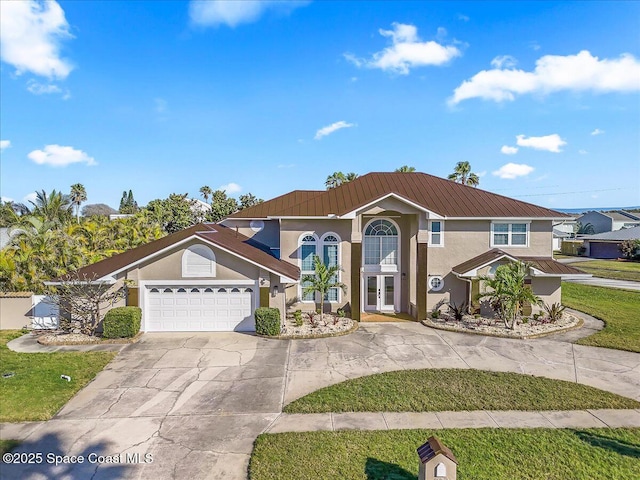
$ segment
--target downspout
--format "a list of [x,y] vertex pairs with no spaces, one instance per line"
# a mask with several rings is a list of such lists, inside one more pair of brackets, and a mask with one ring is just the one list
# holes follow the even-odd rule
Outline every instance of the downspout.
[[460,279],[468,283],[469,287],[468,289],[467,302],[467,313],[471,313],[470,309],[472,305],[472,279],[470,279],[466,277],[464,277],[459,274],[454,272],[455,276]]

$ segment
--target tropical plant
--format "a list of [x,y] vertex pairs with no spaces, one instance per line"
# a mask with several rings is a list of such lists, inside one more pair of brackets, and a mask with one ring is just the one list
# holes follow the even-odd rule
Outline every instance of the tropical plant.
[[640,239],[629,239],[624,241],[620,244],[619,248],[624,257],[631,260],[638,256],[638,252],[640,251]]
[[138,205],[133,196],[132,190],[127,191],[123,191],[119,207],[119,213],[124,214],[132,214],[136,213],[139,209]]
[[210,187],[205,185],[199,189],[199,191],[207,204],[209,199],[213,195],[213,191]]
[[449,310],[449,314],[453,316],[455,320],[460,321],[462,320],[467,310],[467,301],[463,302],[459,305],[452,301],[447,304]]
[[71,202],[75,206],[76,212],[76,218],[78,224],[79,222],[80,205],[87,200],[87,196],[85,187],[81,183],[77,183],[72,185],[69,197]]
[[210,222],[218,222],[224,218],[238,211],[239,207],[236,198],[228,197],[225,190],[217,190],[212,194],[211,209],[206,215],[206,220]]
[[462,162],[458,162],[454,168],[454,172],[448,176],[448,179],[456,182],[465,185],[476,187],[479,185],[479,178],[477,174],[471,172],[471,167],[469,162],[465,161],[460,161]]
[[327,299],[329,290],[333,288],[340,288],[345,294],[347,288],[345,284],[338,281],[338,273],[343,269],[338,265],[328,266],[324,264],[319,256],[315,255],[313,260],[314,264],[314,273],[303,275],[302,279],[303,293],[307,294],[316,292],[320,295],[321,312],[324,311],[324,305]]
[[263,203],[264,200],[256,197],[252,193],[248,193],[244,195],[240,195],[239,200],[240,201],[239,210],[241,210]]
[[332,174],[328,176],[325,182],[326,189],[330,189],[338,187],[346,183],[348,183],[358,178],[358,174],[351,172],[345,174],[341,171],[337,171]]
[[405,165],[395,169],[396,174],[397,173],[411,173],[416,171],[416,168],[412,166],[409,166]]
[[574,231],[575,235],[591,235],[595,234],[595,230],[594,226],[590,223],[582,224],[581,222],[577,222],[574,227]]
[[149,202],[145,209],[150,218],[162,225],[163,230],[170,234],[189,227],[196,223],[196,213],[193,207],[193,202],[188,198],[188,194],[170,194],[167,199],[157,199]]
[[542,304],[544,309],[550,322],[556,322],[562,318],[564,310],[567,308],[559,303],[554,303],[550,305],[546,304]]
[[24,204],[11,201],[2,201],[0,204],[0,227],[10,227],[20,222],[20,217],[31,214],[30,209]]
[[66,223],[71,217],[71,213],[72,205],[69,196],[55,190],[48,194],[43,190],[36,192],[36,196],[35,201],[29,201],[33,206],[32,215],[42,217],[46,221],[55,222],[61,224]]
[[480,294],[478,298],[487,298],[490,300],[492,307],[499,317],[504,323],[506,328],[514,329],[517,323],[518,317],[521,315],[523,307],[527,304],[542,304],[541,299],[533,293],[531,289],[524,283],[529,269],[529,265],[519,261],[500,265],[496,270],[494,276],[484,276],[480,278],[490,290]]

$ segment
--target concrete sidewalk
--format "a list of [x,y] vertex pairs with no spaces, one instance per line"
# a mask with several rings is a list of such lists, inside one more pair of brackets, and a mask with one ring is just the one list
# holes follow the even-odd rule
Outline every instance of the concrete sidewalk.
[[597,410],[549,411],[483,411],[431,412],[418,413],[414,412],[369,412],[347,413],[294,414],[281,414],[264,433],[272,433],[315,431],[416,429],[478,428],[599,428],[640,427],[640,409],[603,409]]
[[584,284],[585,285],[621,289],[637,291],[640,291],[640,282],[622,280],[602,278],[598,277],[591,277],[593,278],[577,279],[570,279],[564,280],[571,283]]

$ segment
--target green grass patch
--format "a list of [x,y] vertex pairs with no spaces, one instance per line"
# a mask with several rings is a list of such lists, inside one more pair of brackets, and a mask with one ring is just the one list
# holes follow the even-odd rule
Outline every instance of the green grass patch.
[[638,478],[638,468],[640,456],[640,429],[535,429],[475,429],[364,431],[315,432],[264,434],[257,438],[251,458],[249,470],[251,480],[286,480],[319,479],[372,480],[376,479],[415,480],[418,472],[418,459],[416,448],[426,441],[428,437],[435,434],[452,450],[458,461],[457,480],[505,480],[622,479]]
[[569,307],[586,313],[600,319],[605,322],[605,328],[601,331],[577,341],[578,344],[595,346],[636,352],[640,352],[640,292],[636,292],[610,288],[592,286],[562,282],[562,303]]
[[[0,373],[13,372],[15,376],[8,378],[0,378],[0,422],[36,421],[49,419],[77,392],[96,376],[115,356],[116,352],[65,352],[43,353],[17,353],[8,349],[7,342],[22,335],[21,331],[0,331]],[[63,374],[71,377],[70,383],[60,378]]]
[[1,440],[0,438],[0,455],[9,452],[22,443],[16,440]]
[[570,263],[570,265],[594,276],[604,278],[616,279],[634,281],[640,281],[640,262],[628,262],[612,260],[590,260],[592,261]]
[[388,372],[354,379],[323,388],[290,403],[283,410],[288,413],[355,412],[376,412],[381,411],[406,412],[489,410],[565,410],[639,408],[640,402],[581,384],[513,373],[455,369],[426,369]]

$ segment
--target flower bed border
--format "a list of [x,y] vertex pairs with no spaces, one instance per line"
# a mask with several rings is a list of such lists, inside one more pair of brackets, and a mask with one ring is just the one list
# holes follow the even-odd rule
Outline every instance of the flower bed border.
[[360,322],[352,320],[353,324],[351,328],[347,330],[336,332],[330,332],[321,334],[299,335],[281,335],[273,336],[261,335],[256,333],[255,335],[263,338],[284,340],[313,339],[326,338],[344,336],[352,333],[356,331],[359,327]]
[[[70,342],[61,342],[63,343],[44,341],[44,335],[39,335],[40,338],[37,338],[37,343],[47,346],[66,346],[89,345],[121,344],[124,345],[137,343],[141,338],[144,333],[141,331],[133,337],[127,338],[104,339],[100,337],[94,337],[100,341],[92,341]],[[61,334],[61,336],[65,334]]]

